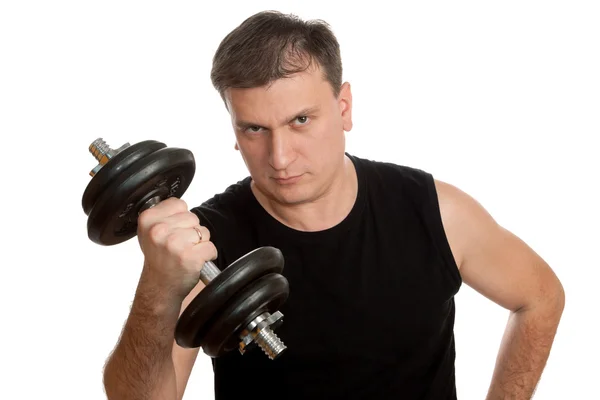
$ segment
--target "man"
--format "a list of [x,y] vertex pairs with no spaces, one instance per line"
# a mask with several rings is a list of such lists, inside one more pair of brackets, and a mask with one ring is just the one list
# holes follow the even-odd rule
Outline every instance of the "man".
[[145,262],[131,312],[120,339],[105,368],[105,386],[109,399],[182,399],[198,350],[180,349],[173,341],[174,327],[181,311],[203,287],[197,276],[205,260],[215,260],[220,269],[255,248],[268,245],[280,248],[285,258],[284,274],[290,283],[290,296],[282,308],[285,320],[277,333],[289,348],[273,362],[257,350],[242,355],[235,351],[214,360],[216,399],[456,399],[454,367],[454,296],[464,282],[511,312],[487,399],[530,399],[547,360],[564,305],[563,287],[549,266],[522,241],[496,223],[479,203],[457,188],[418,169],[360,158],[345,152],[345,132],[352,129],[352,95],[349,83],[343,83],[338,42],[325,23],[307,22],[275,12],[264,12],[250,17],[224,39],[214,57],[212,80],[231,116],[238,149],[251,175],[191,211],[181,199],[170,199],[140,214],[138,236]]

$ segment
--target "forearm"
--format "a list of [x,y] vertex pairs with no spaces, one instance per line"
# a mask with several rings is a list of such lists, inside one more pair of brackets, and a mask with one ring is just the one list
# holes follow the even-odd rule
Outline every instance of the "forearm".
[[512,312],[509,318],[499,351],[491,384],[486,400],[502,400],[506,399],[517,400],[531,399],[533,395],[547,361],[562,312],[562,305],[546,306],[520,311]]
[[118,344],[106,365],[104,373],[104,385],[109,400],[132,399],[177,399],[176,380],[172,358],[172,351],[175,325],[179,314],[180,305],[168,298],[150,283],[143,272],[141,277],[131,310]]

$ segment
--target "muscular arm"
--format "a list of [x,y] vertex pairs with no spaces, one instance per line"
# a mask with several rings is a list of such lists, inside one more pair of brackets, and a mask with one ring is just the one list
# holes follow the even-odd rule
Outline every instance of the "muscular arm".
[[531,399],[547,361],[561,315],[562,307],[542,304],[539,309],[529,308],[511,311],[498,354],[493,376],[486,400],[515,399]]
[[498,354],[487,400],[506,399],[530,399],[545,367],[564,307],[565,297],[562,285],[548,264],[524,242],[505,228],[501,227],[479,203],[462,191],[444,182],[436,181],[442,217],[450,245],[457,260],[463,281],[481,294],[510,311],[509,317]]
[[182,305],[162,293],[154,286],[143,271],[134,299],[130,313],[118,343],[105,366],[104,375],[104,384],[108,399],[113,400],[157,399],[176,400],[182,397],[195,360],[199,349],[182,349],[174,343],[174,329],[180,313],[194,296],[202,289],[203,283],[199,284],[185,300]]

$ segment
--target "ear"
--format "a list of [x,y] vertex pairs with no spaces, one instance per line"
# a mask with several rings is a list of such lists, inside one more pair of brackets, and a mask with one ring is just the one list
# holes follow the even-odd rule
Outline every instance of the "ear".
[[342,86],[338,98],[338,102],[341,115],[343,123],[343,129],[347,132],[351,130],[353,125],[352,122],[352,95],[351,90],[350,83],[346,82]]
[[235,150],[239,151],[239,147],[237,142],[236,140],[234,147]]

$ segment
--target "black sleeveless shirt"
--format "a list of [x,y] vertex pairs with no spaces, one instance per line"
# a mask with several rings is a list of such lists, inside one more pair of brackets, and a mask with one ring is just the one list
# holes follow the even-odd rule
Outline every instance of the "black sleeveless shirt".
[[284,276],[289,280],[290,294],[280,311],[284,314],[283,324],[275,331],[288,348],[278,359],[270,360],[257,347],[243,356],[236,350],[213,360],[215,376],[215,395],[217,400],[244,399],[405,399],[456,399],[454,328],[455,310],[454,297],[462,282],[444,231],[432,175],[416,168],[369,160],[349,155],[355,166],[358,177],[358,197],[347,218],[332,228],[317,232],[300,232],[281,224],[262,208],[251,192],[249,177],[229,187],[200,206],[192,209],[211,232],[211,239],[219,251],[217,265],[221,270],[243,255],[261,246],[272,246],[281,250],[285,259]]

